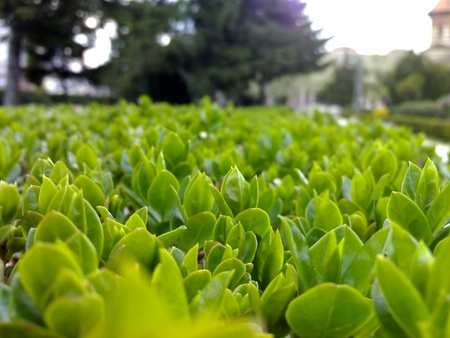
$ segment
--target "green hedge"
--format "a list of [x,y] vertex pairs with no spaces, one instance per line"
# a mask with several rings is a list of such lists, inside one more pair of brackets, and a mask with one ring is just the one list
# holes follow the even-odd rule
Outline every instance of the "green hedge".
[[440,103],[436,101],[422,101],[409,101],[393,107],[391,109],[391,115],[399,115],[418,116],[430,118],[446,118],[450,117],[450,108],[448,105]]
[[[19,100],[21,104],[29,104],[31,103],[48,105],[53,104],[67,103],[72,104],[87,105],[93,102],[97,102],[103,104],[112,104],[117,102],[117,100],[113,98],[109,97],[102,97],[87,95],[70,95],[50,94],[42,92],[21,92],[19,95]],[[0,97],[3,98],[4,92],[3,90],[0,90]]]
[[396,123],[394,124],[405,125],[411,128],[415,132],[423,132],[431,137],[443,140],[444,141],[450,141],[450,119],[434,118],[426,118],[418,116],[399,115],[395,115],[390,117],[386,120]]

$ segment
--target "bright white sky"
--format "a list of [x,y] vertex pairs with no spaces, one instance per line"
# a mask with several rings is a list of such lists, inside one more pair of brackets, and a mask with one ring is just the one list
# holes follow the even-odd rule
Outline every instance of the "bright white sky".
[[334,36],[325,47],[330,51],[339,47],[351,47],[361,54],[385,54],[394,49],[414,50],[420,52],[428,48],[431,43],[431,21],[428,14],[440,0],[303,0],[307,3],[306,12],[313,24],[313,29],[322,29],[322,37],[329,37]]

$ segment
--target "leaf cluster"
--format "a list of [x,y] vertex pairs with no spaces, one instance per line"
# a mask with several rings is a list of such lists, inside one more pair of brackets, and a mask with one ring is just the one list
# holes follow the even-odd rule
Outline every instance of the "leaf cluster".
[[[67,106],[48,108],[34,106],[3,110],[0,149],[0,240],[4,281],[0,285],[0,335],[8,337],[135,337],[143,336],[188,337],[296,337],[449,337],[447,258],[450,188],[446,168],[423,143],[423,135],[413,135],[406,129],[356,123],[341,128],[330,115],[299,116],[282,108],[221,109],[206,98],[200,106],[155,105],[145,96],[138,105],[123,102],[114,107],[95,105],[76,111]],[[32,130],[28,125],[41,126]]]

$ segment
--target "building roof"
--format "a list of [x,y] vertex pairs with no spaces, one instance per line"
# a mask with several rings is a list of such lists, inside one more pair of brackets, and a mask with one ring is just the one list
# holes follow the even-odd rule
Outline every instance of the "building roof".
[[440,0],[440,1],[429,14],[430,15],[441,14],[446,13],[450,13],[450,0]]

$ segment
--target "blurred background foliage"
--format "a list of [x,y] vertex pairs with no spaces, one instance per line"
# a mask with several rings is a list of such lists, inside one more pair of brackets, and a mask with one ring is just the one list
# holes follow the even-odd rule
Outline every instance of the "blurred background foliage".
[[[7,36],[9,49],[8,82],[4,104],[14,104],[19,102],[18,90],[22,72],[28,82],[40,87],[45,77],[50,75],[61,81],[71,78],[80,78],[89,80],[91,84],[107,86],[112,96],[134,100],[143,94],[150,95],[154,100],[181,103],[188,102],[207,94],[214,98],[221,97],[239,102],[245,100],[245,93],[251,81],[259,85],[258,95],[253,99],[264,102],[266,83],[282,74],[310,72],[319,68],[318,61],[325,51],[323,47],[326,40],[320,39],[304,12],[305,3],[295,0],[246,0],[210,1],[202,0],[180,1],[158,0],[137,1],[121,0],[3,0],[0,5],[0,18],[9,29]],[[106,63],[94,68],[88,67],[82,58],[85,52],[95,46],[97,31],[109,24],[114,26],[111,55]]]

